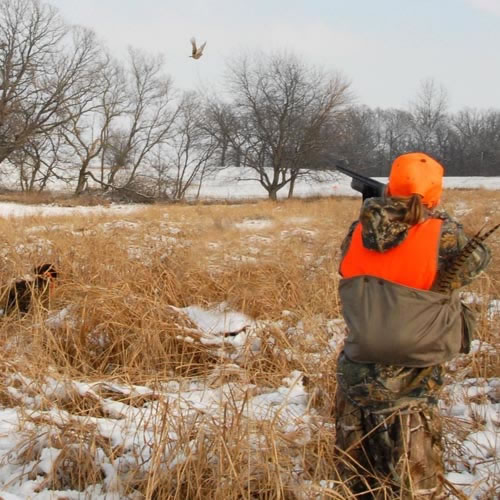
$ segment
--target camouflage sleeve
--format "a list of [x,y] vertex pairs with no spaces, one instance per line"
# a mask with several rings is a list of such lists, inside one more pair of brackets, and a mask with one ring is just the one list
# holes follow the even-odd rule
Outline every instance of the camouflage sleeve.
[[[442,271],[448,268],[467,243],[469,239],[466,235],[461,224],[446,214],[439,214],[443,220],[443,224],[439,252],[439,270]],[[453,281],[452,285],[452,289],[460,288],[468,284],[486,268],[491,259],[491,253],[488,247],[482,242],[468,258],[464,267],[460,269]]]
[[353,234],[356,227],[359,222],[359,220],[355,220],[351,225],[349,229],[347,234],[341,244],[341,259],[342,257],[343,259],[346,254],[350,244],[352,237]]

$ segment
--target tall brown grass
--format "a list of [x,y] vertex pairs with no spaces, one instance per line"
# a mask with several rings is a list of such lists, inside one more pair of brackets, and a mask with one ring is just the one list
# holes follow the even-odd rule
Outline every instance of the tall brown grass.
[[[243,204],[152,206],[128,215],[29,217],[0,221],[0,283],[5,285],[17,276],[29,273],[35,264],[53,262],[60,275],[50,306],[51,311],[67,310],[67,319],[56,325],[47,324],[48,311],[36,306],[26,317],[8,317],[0,320],[1,368],[0,402],[4,406],[24,406],[24,400],[11,388],[14,375],[22,374],[35,383],[26,385],[18,378],[16,383],[22,393],[38,397],[37,410],[58,408],[73,416],[62,424],[26,412],[23,422],[26,438],[17,451],[18,460],[31,464],[27,474],[35,478],[41,450],[46,446],[61,450],[42,486],[49,489],[75,488],[82,491],[89,485],[104,481],[97,459],[98,448],[111,463],[125,452],[100,435],[96,425],[82,423],[79,417],[99,418],[107,415],[101,397],[137,408],[153,403],[158,404],[148,468],[143,468],[140,456],[123,476],[122,492],[138,492],[150,499],[277,499],[352,498],[347,486],[338,480],[333,450],[334,428],[335,357],[331,350],[328,320],[341,317],[337,292],[339,245],[349,225],[358,215],[360,200],[335,198],[310,201],[264,202]],[[267,324],[259,330],[263,348],[258,354],[250,352],[234,366],[216,350],[198,341],[185,341],[186,328],[194,326],[167,306],[209,305],[223,303]],[[313,435],[305,439],[298,430],[288,434],[281,422],[270,420],[257,421],[246,416],[245,407],[254,387],[279,387],[292,370],[301,370],[314,412]],[[175,380],[182,384],[192,380],[205,380],[212,387],[235,381],[250,391],[228,399],[224,410],[217,419],[201,412],[188,421],[171,421],[168,405],[160,398],[162,384]],[[488,272],[480,276],[469,289],[481,295],[479,337],[496,349],[464,358],[453,376],[499,377],[498,333],[487,319],[486,302],[500,298],[500,232],[487,241],[495,255]],[[443,205],[451,212],[470,207],[471,211],[459,217],[471,234],[497,216],[500,200],[491,200],[492,192],[459,192],[446,192]],[[94,393],[82,394],[69,387],[63,394],[47,394],[43,384],[48,374],[56,380],[98,382]],[[104,385],[110,381],[151,387],[151,394],[142,396],[122,394]],[[286,329],[296,325],[301,320],[308,335],[289,336]],[[169,429],[181,436],[173,446],[169,439]],[[167,462],[175,456],[185,457],[173,466]],[[378,497],[391,498],[384,489]]]

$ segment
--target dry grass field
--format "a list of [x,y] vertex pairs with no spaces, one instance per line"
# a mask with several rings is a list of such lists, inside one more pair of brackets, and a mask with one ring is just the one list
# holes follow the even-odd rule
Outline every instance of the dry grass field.
[[[4,288],[15,278],[30,273],[34,265],[46,262],[54,263],[60,275],[48,309],[37,307],[24,317],[0,317],[0,403],[4,424],[0,423],[0,481],[5,491],[23,498],[274,499],[352,498],[337,478],[333,451],[335,412],[334,403],[336,354],[341,347],[343,331],[337,292],[338,249],[343,236],[359,211],[360,199],[326,198],[273,203],[268,201],[233,205],[153,205],[125,214],[0,218],[0,282]],[[487,241],[494,254],[490,268],[467,289],[478,298],[480,344],[489,347],[460,358],[449,367],[449,382],[499,377],[500,312],[492,316],[487,305],[500,298],[500,230]],[[499,221],[500,198],[496,191],[446,191],[443,206],[458,217],[470,233]],[[251,326],[227,336],[206,334],[182,311],[189,306],[240,312],[253,320]],[[484,418],[463,420],[443,415],[449,446],[449,468],[460,454],[459,443],[467,434],[484,428]],[[493,477],[478,489],[477,498],[492,498],[499,493],[499,480]],[[472,394],[466,404],[490,403],[498,409],[500,385],[496,385],[496,395]],[[456,485],[455,498],[468,498]],[[493,457],[492,471],[498,471],[498,461]]]

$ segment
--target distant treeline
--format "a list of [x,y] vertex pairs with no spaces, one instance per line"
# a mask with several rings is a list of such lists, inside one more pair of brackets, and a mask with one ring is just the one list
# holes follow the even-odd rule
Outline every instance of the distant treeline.
[[[101,44],[93,31],[82,26],[67,26],[56,9],[36,0],[0,0],[0,180],[14,179],[17,188],[26,191],[41,191],[50,187],[54,181],[65,183],[78,195],[93,187],[105,192],[119,192],[123,197],[182,200],[188,190],[200,185],[216,171],[227,166],[246,167],[273,199],[282,188],[292,197],[296,179],[317,179],[319,171],[327,170],[339,159],[347,160],[352,168],[372,176],[387,176],[392,160],[399,154],[410,151],[424,151],[444,163],[447,175],[500,175],[500,111],[468,109],[454,113],[448,111],[445,90],[432,80],[422,81],[418,94],[408,109],[374,109],[354,104],[349,82],[339,73],[328,73],[309,65],[291,53],[243,54],[227,66],[223,88],[202,93],[175,90],[168,73],[176,69],[166,67],[162,57],[131,48],[125,61],[115,58]],[[208,58],[194,64],[209,63]]]
[[424,151],[442,162],[446,168],[446,175],[455,176],[500,176],[500,110],[487,110],[467,109],[454,113],[445,112],[445,101],[436,100],[436,88],[433,82],[425,81],[422,85],[422,93],[410,110],[391,109],[387,110],[362,107],[351,109],[345,114],[345,120],[337,125],[346,132],[340,135],[335,151],[349,160],[351,165],[360,167],[368,174],[374,176],[388,176],[391,161],[398,155],[410,151]]

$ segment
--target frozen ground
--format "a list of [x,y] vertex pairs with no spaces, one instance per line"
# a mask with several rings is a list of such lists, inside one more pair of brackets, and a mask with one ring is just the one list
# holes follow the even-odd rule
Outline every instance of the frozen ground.
[[[228,168],[205,180],[200,191],[200,199],[236,200],[241,199],[267,199],[267,193],[257,180],[246,180],[254,177],[253,172],[238,177],[237,169]],[[294,195],[299,197],[320,196],[361,196],[358,192],[353,190],[350,186],[351,179],[343,174],[323,173],[321,182],[317,181],[306,182],[300,179],[295,184]],[[490,190],[500,190],[500,177],[444,177],[444,188],[455,189],[465,188],[467,189],[482,188]],[[56,207],[45,206],[23,211],[28,215],[55,215],[59,212]],[[0,215],[18,215],[16,209],[9,204],[0,203]],[[83,210],[88,213],[94,213],[100,211],[106,211],[107,207],[86,207],[77,210]],[[197,195],[198,185],[194,185],[187,191],[187,197],[192,199]],[[278,192],[278,198],[285,198],[288,194],[287,186]],[[130,206],[115,205],[114,209],[123,211],[130,210]],[[386,177],[374,178],[384,183],[388,182]],[[68,208],[67,214],[77,208]],[[58,186],[53,186],[54,190]]]
[[[239,312],[228,310],[224,303],[212,309],[205,309],[195,306],[175,309],[178,315],[188,317],[192,324],[181,336],[185,342],[201,342],[227,361],[206,379],[186,381],[173,380],[156,387],[123,385],[101,381],[86,383],[76,380],[62,380],[48,374],[43,381],[12,373],[6,382],[8,394],[18,405],[0,409],[0,491],[4,500],[24,499],[87,498],[98,499],[143,498],[136,495],[124,495],[127,472],[133,465],[146,473],[152,466],[159,422],[167,417],[168,437],[163,466],[169,468],[183,463],[190,451],[195,452],[196,441],[180,444],[186,428],[205,426],[207,435],[227,421],[228,413],[243,415],[250,422],[272,421],[280,439],[291,439],[298,445],[308,443],[325,421],[310,404],[310,394],[304,385],[302,373],[296,370],[283,378],[281,386],[274,388],[249,383],[239,363],[246,357],[258,354],[264,347],[259,332],[270,324],[255,321]],[[498,484],[500,440],[500,378],[474,379],[466,378],[448,386],[440,403],[442,413],[460,425],[460,435],[451,427],[445,438],[448,445],[446,478],[470,498],[486,499]],[[92,426],[100,440],[123,452],[113,459],[101,448],[92,449],[93,459],[102,470],[102,482],[87,487],[83,493],[69,489],[49,490],[49,486],[61,469],[61,450],[56,437],[64,426]],[[342,320],[328,320],[331,337],[328,349],[310,353],[320,363],[324,357],[333,356],[337,345],[342,340],[344,327]],[[60,402],[74,399],[75,395],[101,409],[102,417],[76,415],[61,407]],[[47,321],[53,329],[59,327],[71,319],[71,309],[53,312]],[[320,498],[322,485],[298,481],[304,498]],[[300,322],[285,330],[286,335],[308,336]],[[487,350],[493,347],[474,341],[473,353]],[[233,381],[217,384],[213,382],[229,374]],[[250,435],[256,446],[260,446],[259,435]],[[301,471],[298,463],[293,473],[300,479]],[[498,321],[500,317],[496,314],[491,320]]]
[[[238,177],[233,170],[228,169],[205,181],[201,191],[201,198],[237,199],[242,198],[265,198],[267,194],[263,187],[255,180],[233,180]],[[324,173],[322,182],[305,182],[299,179],[295,185],[294,194],[301,197],[312,196],[329,196],[334,195],[359,196],[359,193],[351,189],[350,184],[351,179],[343,174]],[[494,190],[500,190],[500,176],[498,177],[444,177],[444,188],[482,188]],[[286,187],[278,193],[278,197],[286,197],[288,192]],[[386,177],[374,178],[383,183],[388,182]],[[242,178],[254,177],[251,172]],[[190,192],[195,192],[195,188]]]
[[[89,383],[78,380],[61,379],[50,373],[42,380],[33,380],[5,366],[7,395],[15,404],[0,407],[0,496],[5,500],[36,499],[80,499],[113,500],[142,497],[124,494],[129,468],[138,467],[147,472],[152,465],[157,436],[155,432],[168,406],[168,438],[163,467],[173,467],[183,462],[196,445],[194,441],[180,448],[184,430],[192,426],[205,426],[207,434],[220,426],[223,413],[243,414],[250,422],[272,421],[280,437],[305,445],[325,422],[310,404],[310,394],[299,371],[290,372],[278,388],[250,383],[240,365],[242,360],[274,346],[263,345],[262,330],[271,326],[282,328],[291,339],[297,335],[311,343],[309,357],[320,366],[325,357],[332,356],[343,337],[344,323],[336,318],[324,318],[330,337],[328,349],[319,351],[300,321],[290,327],[256,321],[237,311],[227,310],[225,303],[208,310],[193,304],[184,308],[171,308],[180,318],[186,318],[191,322],[180,337],[186,343],[199,342],[225,361],[207,379],[176,380],[155,387],[114,384],[103,380]],[[460,378],[447,388],[440,403],[441,413],[452,423],[447,429],[446,478],[469,499],[493,499],[500,477],[500,378]],[[92,459],[99,467],[100,482],[89,486],[82,492],[63,487],[59,490],[49,489],[65,460],[56,438],[63,427],[91,426],[103,442],[122,452],[112,458],[103,445],[92,448]],[[125,214],[132,210],[141,210],[140,206],[81,207],[31,206],[0,202],[0,217],[67,215],[75,212]],[[100,408],[100,416],[75,415],[60,403],[76,397]],[[445,179],[447,187],[479,187],[483,181],[489,189],[500,189],[500,178]],[[303,499],[320,498],[323,487],[328,487],[328,478],[318,484],[300,483],[301,471],[298,465],[294,471]],[[357,194],[349,188],[349,180],[344,178],[313,192],[304,187],[298,194]],[[56,329],[73,321],[71,305],[59,311],[51,311],[46,326]],[[489,304],[487,320],[499,325],[500,313],[497,300]],[[495,347],[475,341],[472,356],[491,351]],[[246,221],[240,229],[249,232],[262,228],[263,221]],[[233,188],[226,191],[207,191],[207,195],[219,197],[236,192]],[[238,196],[247,197],[254,191],[238,189]],[[259,435],[251,435],[254,446],[260,446]],[[114,221],[113,228],[134,223]],[[479,302],[481,298],[468,295],[470,302]],[[169,237],[175,245],[175,231]],[[216,382],[229,378],[232,382]],[[295,356],[291,350],[286,356]]]

